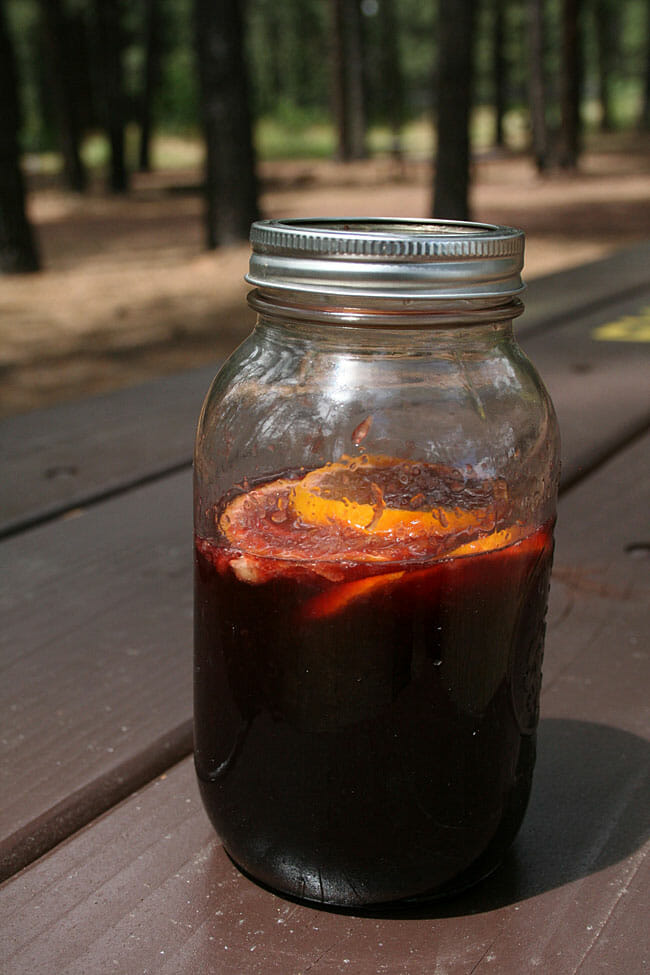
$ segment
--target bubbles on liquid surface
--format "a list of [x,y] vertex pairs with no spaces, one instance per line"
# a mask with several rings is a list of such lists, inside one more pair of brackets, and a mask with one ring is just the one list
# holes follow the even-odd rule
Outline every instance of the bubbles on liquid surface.
[[230,543],[249,554],[301,560],[346,559],[364,562],[397,561],[442,555],[464,544],[494,532],[502,525],[507,514],[507,489],[504,480],[485,478],[472,469],[461,472],[456,468],[388,457],[364,455],[358,458],[345,457],[299,477],[280,477],[235,498],[218,517],[218,528]]

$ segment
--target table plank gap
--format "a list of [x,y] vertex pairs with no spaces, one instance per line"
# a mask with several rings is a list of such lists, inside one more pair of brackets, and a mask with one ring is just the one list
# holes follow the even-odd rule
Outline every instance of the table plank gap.
[[48,852],[70,836],[166,771],[192,752],[192,720],[188,719],[132,756],[63,798],[39,817],[25,824],[13,834],[0,839],[0,883]]
[[189,459],[144,474],[128,482],[116,484],[85,494],[76,500],[55,503],[50,507],[46,507],[30,516],[6,522],[0,528],[0,541],[10,538],[64,517],[77,508],[87,510],[106,501],[117,498],[133,490],[156,482],[191,468],[193,460]]

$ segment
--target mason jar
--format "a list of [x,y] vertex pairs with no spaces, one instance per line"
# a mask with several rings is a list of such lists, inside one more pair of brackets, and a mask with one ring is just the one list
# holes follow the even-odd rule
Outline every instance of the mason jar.
[[195,460],[195,762],[204,805],[230,857],[246,874],[280,892],[313,902],[350,907],[443,896],[478,881],[496,868],[521,825],[531,788],[559,466],[558,430],[552,405],[540,378],[513,336],[512,320],[521,313],[524,234],[512,228],[462,222],[355,219],[263,221],[253,224],[249,303],[259,316],[254,330],[223,366],[207,395],[198,426]]

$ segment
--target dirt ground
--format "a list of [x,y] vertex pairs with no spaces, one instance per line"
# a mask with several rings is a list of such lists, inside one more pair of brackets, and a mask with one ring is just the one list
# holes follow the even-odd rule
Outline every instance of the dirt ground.
[[[37,232],[45,270],[36,275],[6,277],[0,281],[0,417],[140,381],[212,361],[234,349],[250,328],[253,319],[245,304],[248,247],[244,245],[206,254],[202,249],[202,209],[196,172],[172,171],[137,176],[128,198],[106,197],[99,192],[80,198],[43,185],[30,194],[30,210]],[[526,274],[528,279],[601,257],[620,247],[650,237],[650,141],[633,140],[586,153],[578,175],[556,174],[541,179],[526,158],[491,153],[475,161],[472,216],[477,220],[521,226],[527,233]],[[400,167],[387,158],[346,165],[326,161],[264,164],[262,208],[267,216],[424,216],[430,204],[430,166],[413,160]]]

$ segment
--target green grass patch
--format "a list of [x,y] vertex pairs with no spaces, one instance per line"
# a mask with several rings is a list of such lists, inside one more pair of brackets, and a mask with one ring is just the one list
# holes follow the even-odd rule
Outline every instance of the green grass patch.
[[[273,116],[260,119],[255,126],[254,138],[260,160],[326,159],[335,157],[337,146],[337,133],[331,120],[286,107]],[[158,130],[152,141],[151,153],[153,169],[200,169],[204,159],[203,139],[198,131]],[[609,136],[613,151],[618,150],[614,136],[635,137],[635,126],[641,104],[641,89],[636,81],[617,83],[614,90],[613,111],[616,132]],[[432,118],[425,114],[418,119],[407,121],[400,131],[398,144],[401,151],[407,158],[425,160],[433,158],[436,140]],[[530,126],[527,106],[521,105],[509,108],[504,119],[505,140],[508,148],[514,151],[526,151],[530,142]],[[494,143],[495,121],[493,107],[487,105],[475,107],[471,122],[472,147],[474,151],[489,149]],[[109,162],[109,145],[104,133],[91,133],[85,138],[82,149],[82,159],[90,172],[105,172]],[[57,152],[29,152],[24,157],[28,172],[56,175],[62,170],[61,159]],[[388,126],[372,125],[367,134],[368,151],[372,155],[388,155],[396,150],[395,137]],[[588,147],[598,135],[601,140],[598,130],[600,117],[598,103],[593,98],[583,101],[582,111]],[[139,134],[137,125],[132,124],[127,127],[126,140],[127,163],[130,169],[134,168],[138,158]]]
[[310,122],[302,125],[271,118],[263,118],[258,121],[255,128],[255,141],[258,154],[261,160],[318,158],[330,158],[337,148],[334,127],[326,122]]

